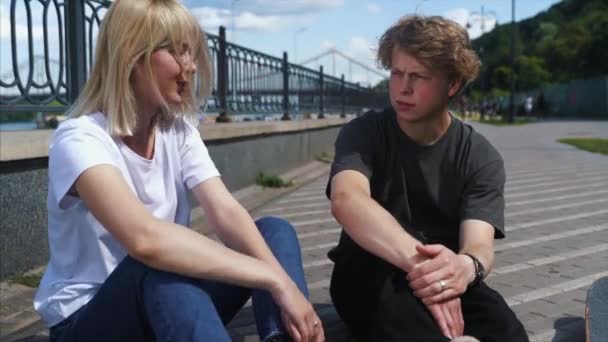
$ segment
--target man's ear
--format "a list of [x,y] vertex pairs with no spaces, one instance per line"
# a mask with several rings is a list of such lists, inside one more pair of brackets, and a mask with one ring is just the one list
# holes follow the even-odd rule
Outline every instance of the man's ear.
[[455,81],[450,81],[448,93],[448,97],[450,97],[450,98],[457,94],[460,90],[463,84],[463,81],[461,80],[453,80]]

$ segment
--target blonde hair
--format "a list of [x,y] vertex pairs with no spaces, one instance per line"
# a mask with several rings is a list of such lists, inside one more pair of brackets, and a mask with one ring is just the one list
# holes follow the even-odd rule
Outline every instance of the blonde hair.
[[176,118],[194,119],[199,108],[206,100],[210,93],[212,84],[212,74],[207,42],[207,38],[196,19],[191,15],[185,7],[174,0],[118,0],[111,5],[104,18],[99,31],[95,56],[95,61],[88,79],[81,93],[70,110],[70,116],[76,117],[100,111],[107,116],[109,133],[113,136],[132,136],[137,123],[136,106],[134,94],[130,82],[130,77],[135,65],[141,58],[152,81],[151,56],[158,48],[166,47],[171,51],[181,51],[185,43],[190,47],[198,70],[190,80],[190,93],[184,96],[181,105],[171,109],[165,104],[161,110],[155,117],[155,124],[162,126],[171,125]]
[[462,81],[459,92],[478,76],[480,65],[479,58],[473,49],[466,30],[455,22],[442,17],[436,16],[427,17],[413,15],[403,17],[385,32],[380,39],[377,57],[379,64],[386,69],[391,69],[393,48],[399,48],[413,56],[430,69],[438,69],[447,74],[449,81]]

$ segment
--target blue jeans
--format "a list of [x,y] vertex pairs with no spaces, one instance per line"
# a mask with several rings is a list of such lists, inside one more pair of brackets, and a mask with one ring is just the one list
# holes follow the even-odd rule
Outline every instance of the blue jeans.
[[[194,279],[171,273],[155,270],[127,256],[110,275],[90,302],[65,320],[51,328],[51,342],[89,341],[88,342],[100,341],[231,341],[225,327],[251,297],[258,332],[262,341],[272,336],[286,332],[281,319],[280,311],[267,291],[245,288],[207,280]],[[308,294],[303,271],[299,243],[294,229],[287,221],[272,217],[266,217],[255,221],[262,236],[282,266],[307,298]]]

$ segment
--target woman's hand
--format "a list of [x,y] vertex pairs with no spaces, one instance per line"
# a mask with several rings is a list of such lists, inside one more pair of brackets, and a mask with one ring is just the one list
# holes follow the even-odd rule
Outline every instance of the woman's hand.
[[442,302],[460,296],[465,292],[468,285],[475,277],[475,268],[472,260],[468,256],[456,254],[448,248],[442,245],[420,245],[416,247],[419,254],[428,258],[429,260],[419,263],[410,269],[407,276],[409,285],[414,292],[414,295],[421,299],[426,305]]
[[286,277],[278,284],[277,288],[271,291],[273,298],[281,310],[282,319],[285,326],[294,341],[311,342],[320,342],[325,340],[324,332],[322,323],[311,304],[304,296],[292,280]]

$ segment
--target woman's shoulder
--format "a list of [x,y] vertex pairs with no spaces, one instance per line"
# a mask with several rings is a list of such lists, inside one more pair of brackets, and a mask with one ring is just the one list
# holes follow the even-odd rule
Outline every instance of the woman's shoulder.
[[160,130],[163,137],[165,141],[175,141],[178,146],[182,146],[193,139],[201,139],[199,131],[197,125],[193,122],[185,118],[176,118],[169,127]]
[[54,133],[51,139],[50,146],[51,150],[61,146],[72,146],[77,143],[86,145],[90,147],[97,145],[101,147],[115,144],[114,140],[107,130],[107,122],[104,113],[93,113],[91,114],[70,118],[61,123]]
[[183,117],[179,117],[174,120],[170,127],[168,131],[174,134],[187,133],[185,134],[191,133],[194,131],[198,131],[197,127],[198,123],[196,123],[192,120]]
[[77,134],[75,133],[90,134],[103,136],[105,135],[110,136],[107,130],[107,121],[105,115],[102,113],[99,112],[70,118],[61,123],[53,135],[56,137],[68,134]]

